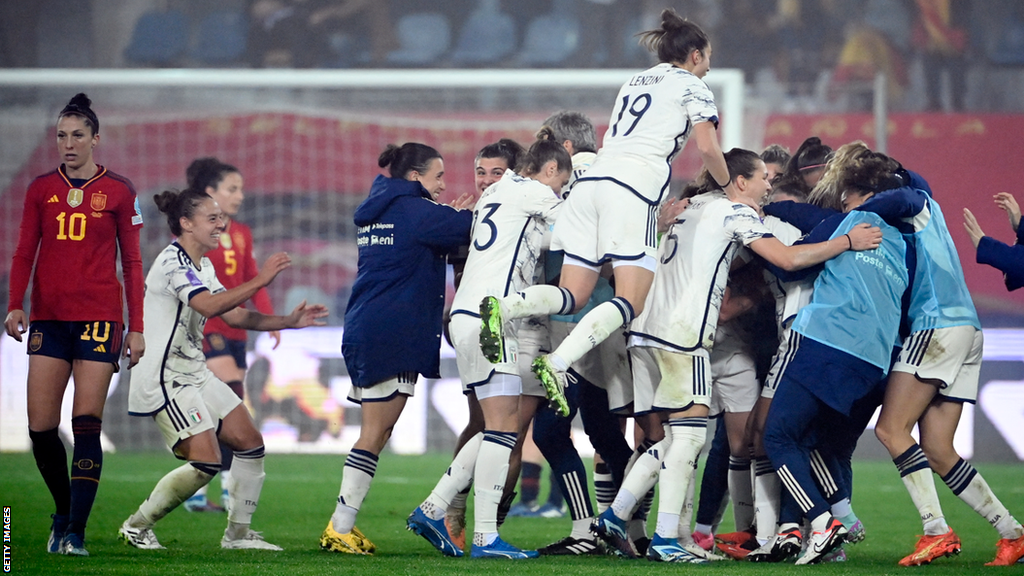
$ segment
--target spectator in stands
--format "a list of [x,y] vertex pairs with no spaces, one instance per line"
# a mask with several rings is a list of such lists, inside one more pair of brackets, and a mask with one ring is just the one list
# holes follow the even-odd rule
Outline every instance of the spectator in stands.
[[913,27],[912,38],[913,46],[923,59],[926,82],[927,111],[938,111],[942,109],[941,77],[944,71],[949,74],[950,100],[953,112],[964,110],[964,94],[966,90],[966,84],[968,36],[965,26],[968,19],[968,4],[966,0],[916,0],[917,16]]
[[352,58],[351,51],[360,46],[371,46],[370,60],[380,63],[394,43],[387,0],[254,0],[250,6],[250,63],[257,67],[287,67],[308,68],[330,63],[332,53],[335,60]]

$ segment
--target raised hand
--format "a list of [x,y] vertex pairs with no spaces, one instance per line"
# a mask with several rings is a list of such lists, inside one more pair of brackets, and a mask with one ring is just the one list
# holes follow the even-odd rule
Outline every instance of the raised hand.
[[981,228],[972,212],[968,208],[963,208],[964,222],[964,227],[971,239],[974,246],[977,248],[980,242],[981,238],[985,236],[984,232]]
[[468,209],[472,209],[476,202],[476,198],[474,194],[470,193],[464,193],[449,205],[457,210]]
[[279,273],[291,265],[291,260],[289,255],[283,251],[270,256],[261,268],[257,276],[263,286],[270,284]]
[[1010,193],[1002,192],[994,195],[996,205],[1007,213],[1009,221],[1015,233],[1018,229],[1021,217],[1021,211],[1014,197]]

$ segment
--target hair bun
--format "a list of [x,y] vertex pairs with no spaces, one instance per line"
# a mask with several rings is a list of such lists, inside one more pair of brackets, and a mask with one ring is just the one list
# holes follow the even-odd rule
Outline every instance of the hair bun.
[[70,106],[76,106],[87,109],[91,107],[91,101],[85,93],[79,93],[72,97],[68,104]]
[[381,153],[378,159],[378,163],[379,167],[384,168],[390,166],[394,161],[398,155],[399,147],[393,144],[388,144],[385,149]]
[[667,32],[670,32],[682,30],[686,25],[686,20],[673,10],[671,9],[664,9],[661,15],[661,29]]

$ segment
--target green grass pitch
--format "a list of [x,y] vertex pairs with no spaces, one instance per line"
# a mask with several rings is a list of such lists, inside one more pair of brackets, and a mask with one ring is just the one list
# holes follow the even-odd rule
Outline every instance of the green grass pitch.
[[[994,572],[1024,574],[1024,564],[1007,569],[982,567],[994,556],[995,531],[937,481],[945,516],[963,540],[963,554],[916,569],[901,568],[895,563],[912,549],[922,526],[891,462],[856,462],[854,507],[867,528],[867,541],[849,547],[847,563],[802,567],[790,565],[756,565],[731,561],[702,566],[675,566],[605,557],[563,557],[518,561],[455,559],[442,557],[421,538],[405,530],[405,517],[423,500],[449,462],[449,455],[403,456],[383,455],[375,481],[357,524],[379,548],[375,557],[358,557],[320,552],[317,541],[333,509],[344,460],[342,456],[270,455],[266,459],[267,478],[253,527],[263,532],[267,540],[285,548],[285,552],[223,551],[218,546],[226,521],[225,515],[174,511],[157,525],[155,532],[167,550],[147,551],[132,549],[117,539],[117,530],[123,520],[139,505],[162,475],[178,464],[169,454],[118,453],[106,455],[101,486],[87,533],[88,559],[47,555],[45,548],[52,502],[29,454],[0,454],[0,506],[10,507],[10,573],[40,575],[158,575],[162,574],[209,575],[233,574],[314,575],[360,574],[366,576],[387,575],[594,574],[701,572],[712,574],[860,574],[869,575],[923,573],[934,575]],[[570,519],[537,519],[511,518],[502,529],[503,538],[526,549],[543,546],[568,534]],[[1022,465],[978,465],[979,469],[1010,511],[1024,517],[1024,483],[1020,481]],[[731,531],[731,519],[721,529]]]

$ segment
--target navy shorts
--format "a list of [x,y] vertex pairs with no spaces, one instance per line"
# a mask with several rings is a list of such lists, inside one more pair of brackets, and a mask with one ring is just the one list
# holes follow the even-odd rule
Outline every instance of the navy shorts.
[[71,362],[75,360],[83,360],[112,363],[118,370],[124,336],[122,324],[118,322],[100,321],[58,321],[48,320],[32,322],[29,329],[28,346],[28,354],[58,358]]
[[247,370],[246,349],[247,341],[230,339],[219,333],[211,333],[204,337],[203,351],[207,359],[222,356],[229,356],[233,357],[238,368]]

